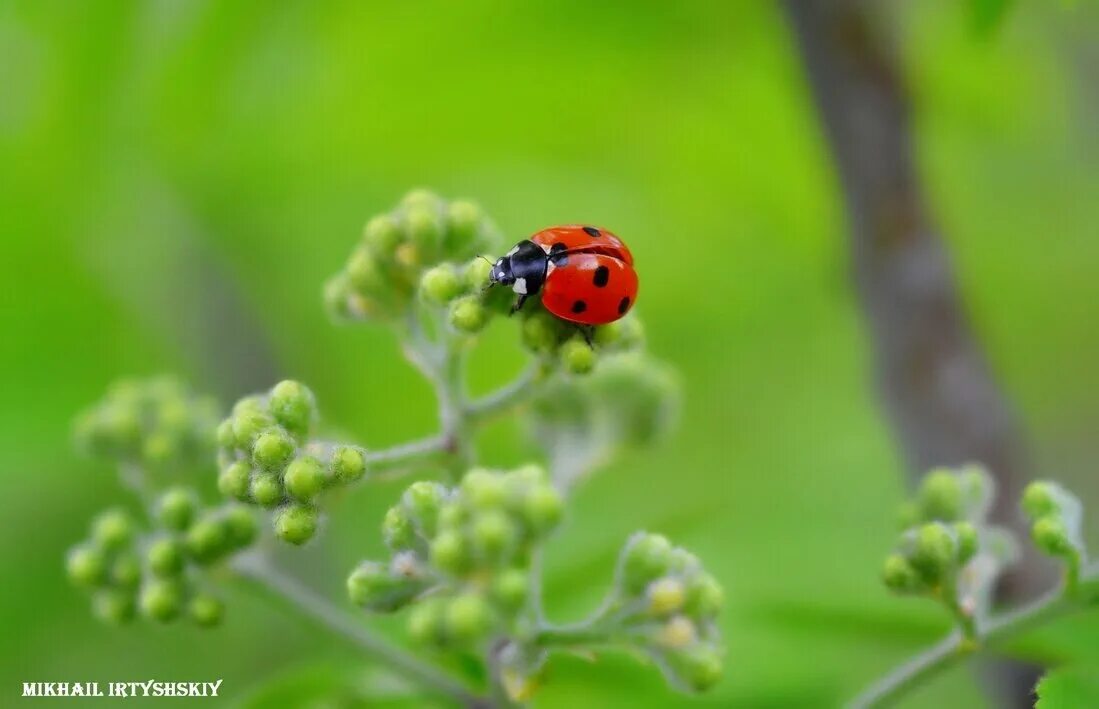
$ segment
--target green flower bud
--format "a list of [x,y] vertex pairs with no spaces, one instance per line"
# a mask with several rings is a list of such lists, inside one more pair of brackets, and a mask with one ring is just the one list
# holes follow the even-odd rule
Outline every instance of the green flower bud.
[[325,283],[323,297],[326,310],[333,316],[337,318],[349,318],[358,313],[352,313],[350,304],[353,297],[359,297],[351,292],[351,285],[349,276],[344,272],[340,272]]
[[305,386],[299,382],[291,380],[285,380],[278,383],[272,390],[269,402],[270,411],[278,423],[289,431],[303,439],[308,435],[316,413],[316,407],[313,393]]
[[366,467],[365,459],[361,451],[349,446],[341,446],[334,451],[330,464],[333,476],[340,484],[349,484],[357,481],[364,475]]
[[247,461],[239,460],[231,463],[223,469],[218,478],[218,489],[223,496],[243,501],[248,499],[251,486],[251,467]]
[[953,472],[947,469],[936,469],[927,474],[923,480],[918,493],[924,520],[949,522],[959,520],[962,516],[962,492],[958,479]]
[[419,208],[424,209],[437,210],[441,207],[442,199],[437,194],[430,190],[425,188],[418,188],[411,190],[402,197],[401,205],[409,210]]
[[178,457],[180,452],[177,439],[165,432],[156,432],[149,435],[145,440],[142,450],[142,458],[149,467],[160,468],[166,467]]
[[375,612],[392,612],[406,605],[424,589],[424,583],[418,579],[396,576],[385,566],[376,562],[364,562],[350,574],[347,580],[347,589],[350,600],[355,604]]
[[429,538],[436,534],[438,515],[446,494],[443,486],[432,482],[421,481],[412,484],[406,491],[402,497],[402,501],[423,536]]
[[449,321],[452,327],[459,331],[470,334],[478,332],[484,327],[488,320],[487,311],[476,296],[467,296],[453,301],[450,306]]
[[234,413],[232,424],[237,447],[243,450],[251,449],[254,441],[265,431],[274,426],[274,419],[266,412],[248,408],[239,412]]
[[136,605],[133,592],[115,589],[103,589],[95,593],[92,601],[93,615],[102,622],[113,625],[120,625],[133,619]]
[[281,431],[271,430],[260,435],[256,440],[253,450],[253,459],[256,465],[264,470],[279,471],[288,463],[295,451],[295,445],[291,438]]
[[686,597],[684,609],[687,614],[695,618],[713,618],[718,614],[724,605],[724,591],[721,585],[714,577],[707,573],[699,573],[689,578],[686,583]]
[[216,439],[219,447],[225,449],[233,449],[237,444],[237,438],[233,428],[233,419],[226,419],[219,424],[216,433]]
[[723,663],[719,652],[710,646],[701,644],[674,651],[670,651],[665,654],[668,670],[673,681],[688,691],[703,692],[713,687],[721,678],[723,670]]
[[909,593],[919,590],[923,585],[919,575],[905,557],[900,554],[891,554],[886,558],[882,571],[882,579],[887,588],[898,593]]
[[89,544],[72,549],[69,553],[66,562],[66,569],[70,580],[74,585],[91,588],[101,585],[106,581],[107,563],[104,553],[99,549]]
[[560,350],[561,361],[567,370],[575,374],[587,374],[594,368],[596,361],[595,351],[581,338],[572,338],[563,344]]
[[1058,516],[1048,515],[1035,520],[1032,527],[1032,538],[1037,547],[1047,555],[1066,557],[1074,554],[1074,547],[1069,538],[1067,530],[1063,522]]
[[955,541],[945,526],[937,521],[922,526],[916,531],[915,544],[910,563],[922,576],[927,581],[933,584],[939,582],[945,572],[956,561],[957,546]]
[[283,501],[283,491],[281,483],[276,475],[269,473],[258,473],[252,478],[250,490],[251,497],[259,506],[269,509],[275,507]]
[[427,270],[421,278],[420,289],[426,301],[436,305],[443,305],[460,295],[463,289],[462,284],[454,270],[450,265],[444,264]]
[[621,341],[623,337],[623,327],[620,320],[595,327],[593,342],[598,348],[607,348],[612,346]]
[[618,349],[625,350],[630,350],[638,348],[644,344],[645,336],[644,329],[639,319],[635,317],[628,317],[621,320],[617,321],[619,328]]
[[1022,500],[1022,506],[1027,515],[1033,520],[1050,515],[1056,514],[1059,510],[1057,499],[1057,492],[1055,486],[1045,481],[1033,481],[1025,488]]
[[307,502],[314,498],[324,487],[326,480],[326,471],[323,465],[316,459],[310,456],[301,456],[292,461],[287,468],[284,477],[284,481],[287,492],[293,497],[302,502]]
[[359,248],[353,253],[348,262],[346,272],[349,283],[359,294],[374,295],[383,294],[389,285],[384,267],[378,263],[378,258],[370,251],[364,248]]
[[106,434],[112,442],[112,446],[124,455],[129,455],[136,451],[141,438],[141,423],[136,411],[116,408],[109,412],[106,421],[107,430]]
[[548,353],[554,351],[561,339],[561,327],[556,318],[545,311],[536,311],[524,319],[521,328],[521,340],[528,349],[536,353]]
[[504,476],[494,473],[482,468],[474,468],[465,475],[460,484],[460,491],[465,502],[475,509],[485,510],[502,506],[507,498],[507,484]]
[[506,569],[498,574],[492,584],[491,591],[493,600],[508,612],[515,612],[525,606],[529,593],[529,583],[528,572],[522,569]]
[[184,549],[181,543],[171,538],[164,537],[155,540],[150,545],[146,553],[146,558],[150,571],[156,576],[162,578],[170,578],[179,575],[184,567]]
[[639,532],[632,536],[624,549],[620,564],[621,584],[628,593],[635,594],[640,592],[652,581],[662,576],[667,572],[672,561],[673,548],[670,542],[662,535]]
[[214,561],[228,551],[229,540],[227,527],[219,520],[211,517],[207,517],[199,520],[189,528],[186,534],[185,541],[187,552],[198,562],[204,564]]
[[543,466],[533,463],[528,463],[514,469],[507,474],[507,479],[522,485],[536,485],[550,483],[547,471]]
[[124,589],[135,589],[141,582],[141,566],[137,557],[130,552],[117,557],[111,565],[110,578],[113,584]]
[[258,531],[255,517],[250,509],[242,505],[234,505],[224,512],[223,523],[230,544],[235,548],[242,548],[251,544],[255,539]]
[[491,609],[483,597],[476,593],[464,593],[448,601],[445,612],[445,628],[448,637],[458,643],[467,643],[478,640],[488,633],[492,626],[493,620]]
[[442,643],[445,636],[444,619],[446,608],[445,600],[438,597],[431,597],[425,599],[414,606],[409,616],[408,631],[412,640],[421,644],[431,644],[438,645]]
[[489,280],[489,275],[493,266],[491,262],[487,260],[479,258],[475,258],[467,263],[464,268],[462,278],[464,286],[468,291],[478,292],[488,284]]
[[647,589],[647,609],[649,613],[658,616],[667,616],[680,610],[684,605],[686,598],[686,593],[683,583],[677,579],[669,577],[664,577],[650,583]]
[[959,564],[967,564],[976,554],[979,547],[979,537],[977,529],[972,523],[966,522],[959,522],[954,525],[958,559]]
[[141,613],[150,619],[161,622],[169,622],[177,618],[182,610],[183,604],[183,594],[181,586],[177,580],[157,580],[146,584],[141,593],[140,600]]
[[364,230],[364,241],[373,253],[386,258],[391,258],[396,248],[403,238],[400,227],[391,215],[385,214],[372,218],[367,224]]
[[443,531],[436,536],[430,547],[430,556],[432,564],[441,570],[454,575],[459,575],[468,570],[470,559],[470,551],[461,534],[454,531]]
[[654,638],[655,644],[663,648],[675,650],[680,650],[692,645],[697,641],[698,633],[694,624],[689,618],[682,616],[673,616],[657,630]]
[[403,507],[396,506],[389,509],[384,518],[382,528],[384,541],[389,548],[394,551],[400,551],[413,548],[416,541],[416,534],[414,526],[408,514]]
[[224,605],[217,597],[204,593],[198,593],[188,603],[187,611],[189,617],[197,626],[207,628],[217,626],[222,622],[224,611]]
[[523,514],[526,521],[536,533],[543,533],[554,527],[560,520],[563,513],[564,503],[559,493],[549,484],[543,484],[532,487],[528,492],[525,498],[523,508]]
[[127,546],[132,540],[134,532],[133,522],[127,513],[118,509],[113,509],[100,514],[93,523],[92,537],[99,546],[106,550],[116,550]]
[[478,235],[478,230],[482,216],[480,208],[474,203],[463,200],[455,200],[449,204],[447,211],[445,244],[449,252],[456,254],[461,253],[476,242]]
[[475,551],[479,558],[487,560],[494,560],[500,558],[506,550],[510,549],[517,541],[517,532],[509,516],[499,510],[488,510],[479,513],[475,516],[472,527],[472,540]]
[[176,531],[183,531],[190,525],[195,516],[198,504],[193,493],[188,489],[180,487],[175,487],[162,494],[157,503],[157,519],[165,528]]
[[318,513],[314,508],[301,505],[289,505],[281,510],[276,520],[275,529],[277,536],[284,541],[296,545],[300,545],[312,538],[316,531],[318,523]]
[[443,228],[437,209],[430,207],[424,208],[416,207],[410,208],[406,216],[406,223],[411,244],[416,248],[417,252],[423,256],[425,260],[431,260],[439,253],[443,237]]

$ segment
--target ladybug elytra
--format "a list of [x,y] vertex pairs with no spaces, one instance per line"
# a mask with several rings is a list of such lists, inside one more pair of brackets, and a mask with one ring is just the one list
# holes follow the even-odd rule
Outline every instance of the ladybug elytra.
[[494,263],[489,275],[490,284],[510,285],[518,297],[512,312],[519,310],[530,296],[541,293],[542,303],[549,312],[564,320],[587,326],[603,325],[621,319],[633,306],[637,298],[638,280],[629,248],[610,231],[590,226],[569,225],[547,228],[520,242]]

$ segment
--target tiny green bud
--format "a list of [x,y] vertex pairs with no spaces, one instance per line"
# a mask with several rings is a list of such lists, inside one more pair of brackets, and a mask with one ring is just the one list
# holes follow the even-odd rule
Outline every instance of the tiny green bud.
[[527,348],[536,353],[545,353],[552,352],[558,344],[560,335],[560,328],[554,317],[545,311],[538,311],[527,317],[523,322],[521,328],[521,338],[523,343]]
[[263,469],[271,471],[278,471],[282,469],[294,454],[295,447],[294,443],[286,434],[275,429],[261,434],[256,440],[253,450],[253,459],[256,465]]
[[169,622],[177,618],[182,610],[183,600],[183,594],[179,582],[175,580],[157,580],[146,584],[141,593],[140,600],[141,612],[148,618],[161,622]]
[[200,563],[209,563],[223,555],[227,550],[229,542],[228,531],[221,521],[212,517],[207,517],[199,520],[188,529],[185,539],[186,549],[190,556]]
[[482,596],[476,593],[463,593],[449,601],[446,607],[445,616],[445,626],[448,637],[459,643],[465,643],[477,640],[484,636],[490,629],[493,621],[491,609]]
[[372,218],[367,224],[364,230],[364,241],[374,254],[385,257],[391,257],[395,249],[402,239],[401,231],[396,221],[391,215],[385,214]]
[[333,476],[340,484],[350,484],[360,479],[366,471],[365,459],[361,451],[349,446],[341,446],[334,451],[330,464]]
[[623,327],[620,320],[595,327],[593,342],[598,347],[603,348],[612,346],[621,340],[623,335]]
[[235,447],[237,442],[236,436],[233,430],[233,419],[226,419],[219,424],[216,431],[216,439],[219,447],[225,449],[231,449]]
[[318,513],[314,508],[295,504],[283,508],[276,519],[275,530],[278,537],[291,544],[300,545],[312,538],[316,531],[318,523]]
[[392,612],[406,605],[423,589],[424,585],[420,579],[395,575],[384,565],[370,561],[361,563],[347,578],[347,589],[350,600],[357,605],[376,612]]
[[152,467],[158,468],[167,466],[179,455],[178,440],[167,432],[158,431],[149,435],[145,440],[142,450],[142,457],[146,464]]
[[644,342],[645,336],[644,329],[640,321],[637,317],[628,317],[617,322],[619,327],[618,348],[628,350],[635,349],[641,346]]
[[686,588],[685,612],[694,618],[711,618],[717,615],[724,605],[724,591],[721,585],[714,577],[707,573],[699,573],[687,579]]
[[237,447],[243,450],[251,449],[254,441],[265,431],[274,425],[274,419],[265,411],[255,410],[249,407],[233,414],[232,425]]
[[1022,500],[1022,506],[1027,515],[1033,520],[1059,512],[1055,487],[1046,481],[1033,481],[1025,489]]
[[162,537],[152,542],[145,554],[150,571],[156,576],[162,578],[168,578],[176,576],[184,569],[184,550],[182,544],[172,538]]
[[110,576],[112,583],[121,588],[130,589],[134,589],[140,584],[141,578],[141,566],[137,557],[131,553],[126,553],[117,557],[111,565]]
[[100,514],[93,523],[92,537],[99,546],[106,550],[117,550],[129,544],[133,537],[134,527],[132,520],[126,512],[117,509],[113,509]]
[[962,515],[962,491],[958,480],[954,473],[947,469],[936,469],[927,474],[920,487],[919,496],[924,520],[949,522],[959,520]]
[[204,593],[198,593],[189,601],[187,610],[189,618],[197,625],[205,628],[217,626],[221,623],[224,613],[224,604],[214,596]]
[[651,581],[664,575],[671,564],[673,547],[665,537],[657,534],[637,533],[628,541],[621,560],[621,581],[626,591],[632,594],[642,591]]
[[523,512],[525,520],[536,532],[541,533],[549,530],[559,522],[562,515],[564,505],[560,495],[550,484],[541,484],[531,488],[526,495],[523,506]]
[[652,614],[658,616],[667,616],[683,608],[686,596],[683,584],[677,578],[665,577],[652,582],[647,588],[648,611]]
[[183,531],[190,525],[196,513],[197,503],[193,493],[188,489],[180,487],[175,487],[162,494],[157,503],[157,518],[165,528],[176,531]]
[[916,531],[915,545],[911,559],[912,566],[930,583],[938,583],[944,573],[956,560],[957,546],[955,541],[945,526],[938,521],[923,525]]
[[489,277],[493,264],[489,261],[479,258],[475,258],[466,264],[463,273],[463,281],[466,289],[475,292],[481,290],[488,283]]
[[669,669],[677,682],[688,690],[696,692],[703,692],[713,687],[721,678],[723,670],[720,653],[715,649],[707,645],[699,644],[679,650],[666,652],[666,657]]
[[485,325],[487,321],[487,311],[476,296],[467,296],[453,301],[450,306],[449,321],[454,328],[462,332],[471,334],[480,331]]
[[445,636],[444,626],[445,602],[441,597],[428,597],[414,606],[410,614],[408,624],[408,632],[413,641],[423,644],[440,644]]
[[445,496],[445,489],[438,483],[422,481],[411,484],[402,497],[402,501],[424,537],[430,538],[435,535],[439,512]]
[[697,639],[697,631],[695,625],[689,618],[682,616],[673,616],[656,631],[655,640],[657,645],[668,649],[679,650],[694,644]]
[[563,344],[560,351],[561,361],[568,370],[575,374],[587,374],[594,368],[596,361],[596,356],[593,348],[582,339],[572,338]]
[[954,525],[955,536],[956,538],[958,559],[959,563],[964,565],[976,555],[979,547],[979,537],[977,529],[972,523],[966,522],[959,522]]
[[251,467],[247,461],[239,460],[231,463],[223,469],[218,478],[218,490],[224,496],[243,501],[248,499],[251,483]]
[[257,533],[257,523],[251,510],[243,505],[233,505],[224,513],[223,522],[230,544],[235,548],[242,548],[248,546],[255,540]]
[[498,574],[492,584],[491,591],[493,600],[509,612],[514,612],[525,606],[529,593],[529,582],[528,573],[522,569],[506,569]]
[[436,305],[444,305],[462,293],[462,284],[454,270],[450,265],[444,264],[427,270],[422,277],[420,287],[425,300]]
[[463,200],[455,200],[449,204],[447,211],[447,230],[445,239],[447,248],[453,253],[458,253],[475,242],[481,217],[481,210],[476,204]]
[[1054,515],[1047,515],[1036,520],[1032,527],[1032,538],[1037,547],[1047,555],[1067,557],[1074,553],[1074,547],[1069,538],[1067,530],[1062,520]]
[[437,210],[433,207],[417,207],[410,208],[406,216],[406,222],[410,241],[420,254],[429,259],[437,254],[442,243],[443,229]]
[[460,490],[464,500],[475,509],[488,509],[502,506],[507,496],[507,488],[504,476],[494,473],[482,468],[474,468],[465,475],[460,484]]
[[383,293],[388,286],[388,280],[384,269],[378,262],[378,257],[372,252],[365,248],[360,248],[354,251],[348,262],[346,270],[348,280],[351,285],[359,294],[374,295]]
[[282,426],[296,435],[303,438],[307,436],[311,427],[316,411],[315,401],[312,391],[299,382],[291,380],[285,380],[278,383],[272,390],[269,404],[270,412]]
[[441,202],[441,198],[431,190],[422,187],[411,190],[402,197],[401,205],[408,209],[420,208],[429,209],[438,209]]
[[73,584],[83,587],[95,587],[103,584],[106,580],[107,564],[104,553],[99,549],[90,545],[86,545],[75,548],[69,552],[66,563],[67,574]]
[[93,598],[93,615],[102,622],[114,625],[120,625],[133,619],[135,612],[135,598],[132,590],[104,589],[97,592]]
[[326,471],[321,462],[310,456],[302,456],[293,460],[286,469],[284,480],[287,492],[299,501],[306,502],[314,498],[322,489],[326,481]]
[[472,541],[477,554],[482,559],[493,560],[498,558],[517,541],[517,533],[508,515],[499,510],[489,510],[478,513],[474,518],[472,529]]
[[416,534],[414,526],[408,514],[402,506],[394,506],[388,510],[383,520],[382,530],[385,543],[392,551],[400,551],[410,549],[416,544]]
[[461,534],[455,531],[448,530],[438,534],[431,544],[430,551],[431,562],[438,568],[454,575],[460,575],[468,569],[470,558],[469,550]]
[[252,477],[250,490],[251,497],[259,506],[270,509],[278,505],[283,500],[283,491],[281,483],[276,475],[271,473],[258,473]]
[[920,588],[922,584],[919,575],[905,557],[900,554],[891,554],[885,560],[882,570],[882,579],[887,588],[898,593],[912,592]]

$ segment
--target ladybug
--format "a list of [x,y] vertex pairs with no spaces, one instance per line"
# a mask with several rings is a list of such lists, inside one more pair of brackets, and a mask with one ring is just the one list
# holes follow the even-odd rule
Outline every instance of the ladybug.
[[562,319],[583,326],[595,326],[614,322],[628,313],[635,303],[638,289],[638,278],[633,266],[633,257],[625,243],[610,231],[590,226],[569,225],[546,228],[519,243],[494,263],[489,275],[489,285],[510,285],[518,297],[512,312],[518,311],[529,297],[541,292],[542,303],[549,312]]

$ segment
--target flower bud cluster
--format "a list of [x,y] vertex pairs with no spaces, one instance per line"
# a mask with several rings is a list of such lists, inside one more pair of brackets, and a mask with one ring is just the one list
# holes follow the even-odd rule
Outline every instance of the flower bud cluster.
[[256,523],[250,510],[240,504],[203,510],[193,490],[173,487],[161,495],[155,502],[155,530],[142,534],[131,516],[121,510],[108,510],[95,518],[89,538],[69,551],[66,565],[69,578],[76,585],[92,592],[94,613],[103,621],[117,624],[129,621],[139,612],[148,619],[168,623],[184,615],[197,625],[207,627],[218,624],[224,614],[221,601],[201,588],[202,569],[251,544],[256,536]]
[[670,683],[683,691],[706,691],[720,679],[723,668],[723,648],[717,623],[717,617],[724,603],[724,591],[720,583],[704,569],[698,558],[686,550],[673,546],[663,535],[639,532],[628,540],[619,557],[611,617],[637,643],[657,661]]
[[129,465],[139,465],[148,471],[167,471],[205,466],[213,447],[214,431],[219,415],[216,402],[209,398],[195,395],[179,382],[170,378],[157,378],[149,380],[123,380],[112,386],[103,400],[80,416],[75,424],[75,434],[79,446],[93,455]]
[[416,482],[408,488],[397,505],[389,510],[383,522],[383,536],[393,555],[388,563],[364,562],[347,578],[350,600],[369,610],[389,613],[415,601],[409,619],[409,631],[414,640],[438,647],[467,647],[480,643],[493,634],[513,627],[530,599],[530,554],[558,523],[563,513],[563,501],[540,467],[532,465],[501,473],[479,468],[471,469],[455,489],[431,482]]
[[364,453],[353,446],[324,447],[306,445],[317,418],[317,410],[312,392],[298,381],[286,380],[276,385],[268,394],[248,397],[235,404],[231,415],[217,427],[219,471],[218,486],[222,494],[233,499],[277,511],[274,524],[277,536],[290,543],[303,544],[315,534],[320,517],[314,501],[322,491],[335,486],[348,484],[362,477],[366,469]]
[[1045,554],[1059,558],[1077,569],[1087,558],[1082,533],[1083,512],[1081,503],[1075,495],[1056,483],[1047,481],[1034,481],[1024,491],[1022,506],[1031,523],[1031,537],[1036,546]]
[[988,514],[995,492],[995,481],[981,466],[970,464],[957,469],[937,468],[926,474],[918,487],[914,500],[901,507],[900,522],[903,530],[919,524],[933,521],[954,522],[965,520],[976,522],[983,521]]
[[[345,267],[330,280],[326,288],[326,299],[329,309],[338,317],[357,320],[395,318],[415,302],[417,290],[421,290],[424,300],[441,303],[480,287],[482,283],[470,280],[469,261],[479,255],[497,250],[500,242],[496,229],[476,204],[463,200],[447,201],[426,190],[415,190],[406,195],[393,211],[373,217],[366,224],[361,242],[357,245]],[[460,268],[448,266],[441,271],[432,268],[440,264],[467,264]]]

